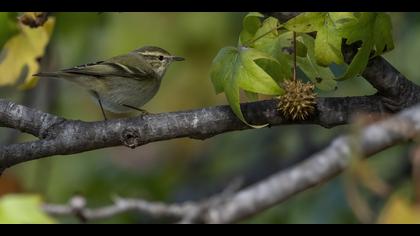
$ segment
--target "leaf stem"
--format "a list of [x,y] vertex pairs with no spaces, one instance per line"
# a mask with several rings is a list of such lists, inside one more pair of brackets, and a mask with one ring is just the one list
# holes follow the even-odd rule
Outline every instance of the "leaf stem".
[[249,46],[257,41],[262,38],[276,30],[278,30],[282,28],[281,24],[280,26],[276,26],[278,27],[272,29],[265,33],[255,38],[244,44],[245,47],[249,47]]

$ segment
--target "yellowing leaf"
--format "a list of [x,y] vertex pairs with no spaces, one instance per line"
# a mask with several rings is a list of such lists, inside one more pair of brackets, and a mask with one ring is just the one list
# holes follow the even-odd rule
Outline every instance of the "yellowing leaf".
[[28,224],[48,224],[55,223],[55,220],[53,219],[44,212],[41,207],[41,198],[37,195],[14,194],[10,195],[7,195],[0,198],[0,224],[22,224],[24,223]]
[[286,22],[285,24],[285,28],[289,29],[291,31],[307,33],[317,31],[324,25],[325,17],[328,13],[320,12],[304,12],[306,13],[302,13]]
[[399,196],[393,196],[388,202],[383,210],[379,216],[378,223],[383,224],[420,224],[420,206],[414,206],[406,200]]
[[344,62],[343,56],[341,50],[342,38],[337,34],[335,28],[331,25],[334,24],[330,21],[328,21],[325,26],[320,29],[317,34],[315,41],[315,57],[318,64],[323,66],[327,66],[333,63],[338,64],[343,64]]
[[9,39],[5,44],[0,54],[1,54],[4,59],[0,63],[0,86],[16,84],[22,75],[22,80],[23,84],[20,84],[19,88],[24,89],[31,88],[36,85],[37,79],[31,75],[38,72],[39,66],[37,59],[43,56],[46,47],[49,41],[54,25],[54,18],[49,18],[42,27],[35,28],[31,28],[22,24],[19,24],[20,29],[20,33]]

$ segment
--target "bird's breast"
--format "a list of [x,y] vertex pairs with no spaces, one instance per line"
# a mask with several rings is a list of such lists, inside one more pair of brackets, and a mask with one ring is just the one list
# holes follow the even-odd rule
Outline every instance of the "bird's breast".
[[108,81],[107,89],[98,94],[103,102],[104,108],[110,111],[118,113],[123,113],[132,111],[133,110],[122,105],[125,105],[123,104],[140,108],[152,99],[155,95],[159,89],[160,85],[160,81],[156,79],[137,80],[129,78],[123,78],[113,78]]

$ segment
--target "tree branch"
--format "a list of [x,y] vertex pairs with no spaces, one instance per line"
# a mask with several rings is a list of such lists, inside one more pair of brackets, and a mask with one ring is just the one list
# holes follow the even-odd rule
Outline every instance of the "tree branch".
[[[72,154],[102,148],[123,145],[133,148],[152,142],[183,137],[188,137],[196,139],[205,139],[222,133],[251,128],[244,124],[234,115],[229,106],[219,106],[187,111],[156,114],[138,117],[95,122],[87,122],[72,120],[68,120],[5,100],[0,99],[0,126],[13,128],[37,136],[40,140],[24,143],[14,144],[6,146],[0,146],[0,170],[22,162],[49,156]],[[242,104],[242,109],[247,120],[254,124],[269,124],[273,126],[288,124],[317,124],[327,128],[348,123],[352,115],[359,113],[381,113],[386,112],[379,96],[361,96],[363,97],[331,98],[318,98],[317,103],[317,111],[310,120],[293,122],[280,116],[276,108],[277,100],[269,100]]]
[[[233,223],[249,217],[286,200],[292,196],[312,187],[316,186],[335,176],[347,167],[355,152],[367,157],[400,143],[420,136],[420,104],[402,112],[388,119],[380,121],[363,128],[359,134],[353,134],[339,137],[332,141],[328,147],[321,151],[312,155],[309,159],[293,167],[275,174],[268,178],[235,193],[216,196],[199,202],[189,202],[177,204],[170,204],[151,202],[140,199],[126,199],[118,198],[113,205],[96,209],[86,209],[85,205],[81,208],[84,215],[87,219],[101,219],[128,211],[135,211],[156,217],[169,216],[181,219],[192,214],[191,222],[220,223]],[[74,214],[74,207],[48,204],[45,208],[46,212],[58,215],[65,215]]]

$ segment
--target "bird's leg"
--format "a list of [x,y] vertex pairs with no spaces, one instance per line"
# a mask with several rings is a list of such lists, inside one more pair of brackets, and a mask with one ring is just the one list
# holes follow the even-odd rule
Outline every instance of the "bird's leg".
[[132,106],[125,104],[121,104],[124,106],[135,110],[139,111],[143,114],[145,115],[149,114],[153,114],[151,113],[146,110],[142,109]]
[[103,108],[102,103],[100,98],[98,98],[98,100],[102,113],[104,117],[104,120],[108,120],[107,119],[105,112]]
[[91,90],[93,91],[91,91],[92,93],[96,98],[97,99],[101,109],[104,119],[105,120],[107,120],[107,118],[104,110],[103,107],[99,94],[95,91]]

